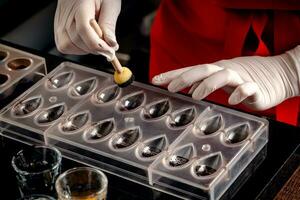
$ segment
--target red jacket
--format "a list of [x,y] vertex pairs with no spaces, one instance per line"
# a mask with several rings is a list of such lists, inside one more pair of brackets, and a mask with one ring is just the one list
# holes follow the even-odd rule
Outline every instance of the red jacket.
[[[300,44],[300,0],[209,0],[205,1],[197,0],[163,0],[157,13],[151,32],[151,43],[150,78],[160,73],[175,69],[189,66],[197,64],[210,63],[223,59],[227,59],[240,56],[259,55],[266,56],[280,54],[295,47]],[[284,102],[275,108],[270,109],[262,113],[255,113],[276,117],[277,120],[296,125],[298,120],[299,104],[299,98],[294,98]],[[224,92],[220,90],[209,96],[207,99],[225,105],[229,106],[227,103],[228,95]],[[240,105],[236,108],[248,111],[244,106]]]

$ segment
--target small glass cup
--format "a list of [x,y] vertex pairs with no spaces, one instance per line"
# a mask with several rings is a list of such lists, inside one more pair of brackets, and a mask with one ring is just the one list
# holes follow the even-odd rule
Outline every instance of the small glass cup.
[[99,170],[93,168],[87,167],[79,167],[68,170],[59,176],[57,180],[55,185],[59,200],[106,200],[107,194],[108,181],[105,174]]
[[54,188],[56,179],[60,173],[61,161],[62,157],[60,152],[56,148],[52,147],[44,146],[35,146],[19,151],[12,159],[12,164],[13,168],[16,173],[16,176],[21,195],[22,198],[27,195],[38,194],[44,194],[51,195],[55,194]]

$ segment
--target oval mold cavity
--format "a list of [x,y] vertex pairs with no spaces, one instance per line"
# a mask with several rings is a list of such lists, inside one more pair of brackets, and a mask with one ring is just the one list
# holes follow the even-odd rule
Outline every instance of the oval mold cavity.
[[37,109],[41,105],[42,99],[41,97],[33,97],[35,98],[30,98],[22,101],[16,105],[14,106],[13,111],[16,116],[23,116],[31,113]]
[[58,89],[63,87],[69,84],[71,81],[74,75],[74,73],[72,72],[64,72],[62,73],[61,73],[49,79],[48,84],[49,87],[53,89]]
[[164,115],[168,112],[170,108],[170,104],[168,100],[164,100],[146,107],[144,114],[144,118],[147,119],[153,119],[158,118]]
[[112,144],[113,148],[117,149],[121,149],[126,148],[133,145],[138,139],[140,135],[140,131],[139,128],[132,128],[134,129],[129,129],[124,131],[119,134],[112,140]]
[[200,122],[200,127],[197,127],[198,131],[201,134],[206,135],[210,135],[217,132],[221,127],[223,124],[223,120],[221,115],[216,115],[207,119],[202,122]]
[[137,108],[142,105],[145,99],[145,95],[144,92],[139,92],[130,96],[125,96],[125,97],[121,99],[120,103],[121,103],[120,107],[120,111],[128,111],[133,110]]
[[8,53],[4,51],[1,51],[0,49],[0,62],[4,60],[8,55]]
[[7,65],[11,70],[20,70],[25,69],[31,65],[31,61],[30,59],[22,58],[18,58],[20,59],[15,59],[10,61]]
[[65,110],[65,106],[63,105],[56,105],[56,106],[48,108],[40,113],[37,118],[37,123],[42,124],[44,124],[52,122],[56,120],[61,117]]
[[147,141],[146,143],[142,144],[141,152],[140,153],[141,157],[148,158],[153,157],[159,154],[160,153],[166,148],[167,144],[166,137],[164,136]]
[[226,131],[225,136],[225,142],[228,144],[234,144],[239,143],[243,141],[248,137],[250,130],[250,126],[246,123],[244,124],[242,124],[229,129],[229,130]]
[[94,140],[98,140],[103,138],[110,134],[114,129],[115,125],[113,120],[104,120],[106,121],[102,121],[95,123],[93,123],[91,127],[86,131],[85,135],[86,139],[91,141]]
[[171,117],[171,119],[170,123],[171,127],[179,127],[184,126],[190,123],[194,120],[195,116],[196,113],[194,108],[189,108],[187,109],[186,109],[176,113],[176,114]]
[[194,168],[194,172],[196,176],[202,177],[211,175],[215,173],[221,167],[222,163],[222,158],[220,154],[218,153],[219,154],[212,155],[208,157],[201,159],[198,161]]
[[95,87],[96,85],[96,79],[94,78],[90,78],[92,79],[87,79],[77,83],[72,87],[71,92],[72,96],[81,96],[89,94]]
[[120,93],[120,89],[117,85],[113,85],[115,86],[109,87],[107,88],[97,93],[97,94],[96,98],[98,103],[100,103],[100,104],[109,102],[117,98]]
[[173,167],[177,167],[182,166],[189,162],[189,160],[193,157],[194,153],[194,149],[192,145],[189,145],[184,147],[178,148],[170,157],[169,155],[168,162],[169,166]]
[[0,74],[0,85],[2,85],[6,83],[8,79],[8,75],[4,74]]
[[85,112],[82,113],[70,115],[61,125],[61,127],[62,131],[67,132],[72,132],[80,129],[81,128],[88,122],[89,118],[89,113]]

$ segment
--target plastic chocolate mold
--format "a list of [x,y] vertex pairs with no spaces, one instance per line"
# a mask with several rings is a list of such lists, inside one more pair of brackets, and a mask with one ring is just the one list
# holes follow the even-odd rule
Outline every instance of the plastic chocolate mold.
[[7,66],[10,70],[22,70],[27,68],[31,66],[32,62],[32,60],[28,58],[18,58],[8,61]]
[[111,144],[114,149],[124,149],[129,147],[136,143],[140,136],[140,130],[138,127],[134,127],[127,130],[123,131],[115,136],[111,141]]
[[97,79],[94,77],[92,78],[90,78],[77,83],[73,86],[70,88],[70,92],[71,96],[78,97],[86,95],[92,92],[95,87],[97,83]]
[[165,136],[164,135],[162,136],[158,136],[160,137],[149,139],[151,140],[146,141],[139,146],[137,150],[138,152],[139,157],[143,159],[143,158],[145,159],[152,158],[156,156],[162,152],[168,145],[168,142]]
[[12,113],[16,116],[20,117],[24,117],[28,115],[29,114],[33,113],[35,111],[41,106],[42,102],[42,97],[40,96],[35,96],[37,97],[32,97],[24,100],[16,104],[13,108]]
[[68,133],[76,131],[84,127],[84,125],[86,125],[89,120],[89,114],[88,112],[84,112],[82,113],[74,114],[65,119],[60,125],[61,130],[64,132]]
[[164,116],[170,109],[170,104],[168,100],[166,98],[165,100],[161,100],[152,104],[146,106],[146,109],[145,107],[143,115],[145,119],[155,119]]
[[8,52],[6,51],[0,50],[0,62],[4,61],[8,56]]
[[240,143],[246,140],[250,134],[250,127],[248,123],[244,123],[242,124],[238,124],[232,127],[231,127],[227,130],[226,131],[224,135],[224,139],[225,143],[230,144],[235,144]]
[[65,111],[65,106],[64,104],[60,104],[58,105],[57,105],[46,108],[38,114],[36,118],[36,122],[40,125],[47,124],[52,122],[56,120],[62,116],[62,115]]
[[224,122],[222,116],[219,114],[211,117],[207,118],[200,122],[195,124],[194,128],[194,132],[197,134],[205,136],[211,135],[216,133],[224,126]]
[[195,118],[196,114],[195,110],[192,106],[192,108],[188,108],[178,111],[174,112],[170,118],[169,121],[170,126],[174,128],[185,126],[192,122]]
[[[195,101],[184,95],[170,93],[165,90],[136,82],[129,86],[121,89],[113,83],[113,79],[111,75],[71,63],[63,63],[4,109],[0,115],[0,126],[5,127],[9,136],[28,140],[44,142],[49,145],[56,146],[67,157],[102,169],[106,171],[133,181],[185,199],[219,199],[224,195],[230,197],[230,187],[238,187],[233,183],[238,179],[243,179],[259,165],[255,158],[259,156],[259,161],[263,160],[265,153],[264,149],[268,140],[268,122],[260,118],[201,101]],[[242,173],[246,168],[251,171]]]
[[145,95],[143,91],[139,91],[139,92],[132,94],[129,95],[122,98],[119,103],[119,110],[123,112],[130,111],[134,110],[140,107],[143,103],[145,99]]
[[216,154],[208,156],[200,159],[195,162],[193,167],[192,168],[193,174],[198,177],[205,177],[214,175],[221,167],[223,163],[222,160],[222,155],[219,153]]
[[0,85],[1,85],[5,84],[8,80],[8,75],[2,74],[0,74]]
[[54,76],[50,78],[48,82],[46,83],[48,83],[48,87],[52,89],[57,89],[68,86],[72,80],[74,76],[74,73],[71,71],[67,72],[63,72],[60,74]]
[[117,85],[113,85],[109,87],[102,90],[97,93],[96,92],[95,98],[97,103],[99,104],[103,104],[108,103],[112,101],[118,97],[121,91],[121,90]]
[[[43,132],[57,121],[60,122],[65,119],[64,115],[68,116],[67,111],[84,99],[90,97],[94,90],[102,90],[103,88],[97,83],[105,83],[110,78],[101,76],[91,76],[90,73],[80,69],[74,69],[71,67],[61,66],[47,75],[41,80],[24,93],[3,110],[3,117],[8,120],[4,120],[0,123],[1,127],[5,127],[12,132],[14,132],[14,136],[19,137],[23,137],[29,140],[33,140],[36,142],[40,142],[44,140]],[[72,130],[67,130],[67,126],[64,126],[64,134],[74,133]],[[34,63],[34,58],[33,61],[29,67],[20,71],[32,69]],[[22,131],[22,134],[17,133]],[[74,128],[72,125],[70,129]],[[77,123],[77,120],[73,121]],[[14,131],[22,129],[20,131]]]
[[94,123],[87,129],[88,130],[84,133],[84,137],[86,141],[91,142],[97,142],[105,138],[110,134],[112,133],[115,128],[115,123],[113,119],[109,119]]
[[187,164],[195,155],[195,147],[191,144],[190,144],[178,148],[174,150],[174,152],[169,156],[165,159],[166,165],[174,168],[179,167],[181,167]]
[[18,95],[21,93],[17,89],[22,85],[24,91],[24,84],[25,82],[28,86],[32,85],[44,76],[47,72],[44,58],[39,57],[26,52],[22,51],[0,44],[0,99],[1,103],[0,108],[2,108],[6,105]]

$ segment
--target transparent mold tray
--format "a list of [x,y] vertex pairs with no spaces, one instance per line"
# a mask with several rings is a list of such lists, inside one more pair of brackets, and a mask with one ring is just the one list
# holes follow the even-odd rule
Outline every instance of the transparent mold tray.
[[204,102],[197,102],[183,95],[173,94],[158,88],[136,82],[125,88],[119,88],[114,83],[111,75],[71,63],[64,62],[25,93],[9,105],[0,116],[0,126],[8,130],[9,134],[21,132],[18,137],[40,141],[44,140],[48,144],[58,147],[67,157],[86,164],[102,168],[104,170],[122,177],[186,199],[220,199],[238,177],[261,151],[266,145],[268,138],[268,122],[263,119],[229,109]]
[[[4,101],[7,97],[13,93],[15,89],[19,84],[23,84],[29,82],[36,82],[46,74],[46,67],[44,58],[22,51],[0,44],[0,101]],[[2,104],[0,108],[4,105]]]

